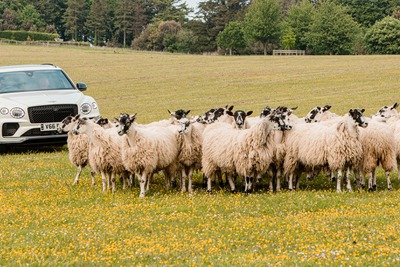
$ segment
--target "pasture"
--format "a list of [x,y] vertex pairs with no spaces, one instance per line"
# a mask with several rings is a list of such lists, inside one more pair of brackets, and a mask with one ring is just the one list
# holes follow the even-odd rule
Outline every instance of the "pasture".
[[[69,163],[67,147],[42,149],[38,151],[22,150],[1,154],[0,193],[0,265],[13,266],[29,265],[44,266],[275,266],[379,266],[400,264],[400,211],[399,207],[400,187],[396,172],[392,174],[393,191],[387,191],[382,170],[378,171],[378,192],[357,191],[350,193],[335,193],[335,185],[322,176],[310,181],[302,180],[299,191],[292,192],[268,193],[264,183],[254,193],[246,196],[241,193],[232,194],[223,189],[216,189],[213,194],[207,194],[202,188],[201,174],[196,174],[194,195],[182,194],[176,190],[166,191],[163,187],[163,179],[159,174],[144,200],[138,198],[139,186],[124,191],[119,187],[116,193],[102,193],[99,175],[95,186],[91,185],[88,168],[83,172],[79,185],[71,186],[77,169]],[[121,112],[137,113],[138,123],[145,123],[169,117],[167,110],[190,109],[190,115],[198,115],[215,106],[235,105],[235,109],[252,110],[257,114],[267,105],[274,107],[281,105],[297,108],[296,115],[303,116],[316,105],[332,104],[332,112],[342,115],[351,108],[366,108],[366,115],[374,114],[380,107],[398,102],[400,56],[310,56],[286,57],[258,56],[226,57],[138,52],[127,50],[51,47],[32,47],[0,45],[1,65],[40,63],[53,63],[63,68],[75,82],[82,81],[88,85],[87,94],[95,98],[104,117],[118,116]]]

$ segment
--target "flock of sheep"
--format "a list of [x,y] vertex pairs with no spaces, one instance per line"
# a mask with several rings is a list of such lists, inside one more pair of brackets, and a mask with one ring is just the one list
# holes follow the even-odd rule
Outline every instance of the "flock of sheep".
[[250,192],[256,183],[263,179],[269,179],[269,190],[281,191],[281,178],[287,180],[288,190],[299,189],[300,175],[305,172],[308,178],[313,177],[321,172],[337,183],[336,190],[341,192],[341,182],[344,175],[347,190],[351,191],[350,173],[354,172],[356,185],[360,187],[365,185],[365,178],[368,178],[368,190],[376,190],[375,170],[379,165],[385,170],[387,181],[387,189],[391,189],[390,173],[396,170],[400,160],[400,116],[397,111],[398,103],[391,106],[384,106],[371,118],[367,118],[363,115],[364,109],[352,109],[342,117],[329,111],[330,106],[315,107],[302,119],[293,114],[294,109],[281,106],[274,109],[266,107],[259,116],[252,116],[252,111],[233,110],[233,106],[211,109],[201,116],[187,118],[189,111],[179,110],[170,113],[171,118],[147,124],[136,124],[136,115],[122,114],[112,123],[103,118],[88,119],[69,116],[61,122],[59,131],[68,132],[68,145],[70,161],[79,168],[73,184],[77,184],[82,170],[87,164],[92,168],[92,183],[95,184],[94,173],[101,174],[103,191],[116,189],[116,175],[120,177],[124,187],[134,185],[134,177],[138,178],[140,186],[140,197],[144,197],[149,188],[152,175],[159,171],[163,171],[168,188],[176,178],[180,181],[181,190],[192,193],[192,177],[195,170],[201,171],[207,180],[207,192],[212,190],[212,182],[225,177],[232,191],[236,191],[237,178],[243,183],[245,193]]

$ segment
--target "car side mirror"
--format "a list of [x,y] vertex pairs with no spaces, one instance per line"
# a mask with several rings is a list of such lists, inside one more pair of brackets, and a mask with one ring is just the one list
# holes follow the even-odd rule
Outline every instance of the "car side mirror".
[[76,85],[77,89],[81,91],[86,91],[87,89],[87,88],[86,84],[82,82],[78,82]]

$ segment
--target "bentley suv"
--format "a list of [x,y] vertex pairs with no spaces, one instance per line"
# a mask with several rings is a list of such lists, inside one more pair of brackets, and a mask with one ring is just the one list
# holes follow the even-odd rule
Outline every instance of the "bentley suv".
[[28,144],[32,145],[53,144],[66,144],[67,134],[57,132],[58,125],[66,116],[80,114],[82,117],[93,118],[99,115],[99,110],[96,102],[93,98],[82,93],[87,89],[86,85],[81,82],[74,84],[68,75],[60,68],[54,65],[49,64],[29,65],[5,66],[0,67],[0,127],[1,131],[0,140],[0,145],[21,145]]

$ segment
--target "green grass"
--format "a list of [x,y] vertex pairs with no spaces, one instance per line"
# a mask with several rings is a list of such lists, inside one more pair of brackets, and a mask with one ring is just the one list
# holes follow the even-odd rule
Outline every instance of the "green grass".
[[[400,187],[396,172],[392,174],[393,191],[386,191],[382,169],[378,174],[378,192],[335,193],[335,185],[321,176],[311,181],[301,180],[301,190],[294,192],[268,193],[264,182],[252,195],[234,194],[217,189],[209,196],[201,187],[201,174],[195,176],[195,193],[191,195],[163,189],[163,176],[157,175],[149,193],[144,199],[138,199],[139,191],[138,186],[124,191],[119,187],[115,194],[102,192],[99,176],[95,187],[91,185],[89,170],[85,170],[78,186],[71,186],[76,171],[68,159],[68,152],[65,147],[35,151],[14,151],[1,155],[0,192],[0,266],[38,266],[66,265],[71,266],[206,266],[379,266],[400,264],[400,211],[399,207]],[[232,57],[199,56],[110,50],[50,47],[0,46],[1,65],[53,62],[65,69],[75,82],[84,80],[90,89],[86,92],[98,101],[103,116],[112,117],[122,112],[137,113],[139,122],[150,122],[168,117],[167,109],[191,109],[191,115],[201,114],[212,107],[230,104],[239,109],[254,110],[257,115],[266,104],[274,107],[278,105],[298,106],[297,115],[303,116],[315,105],[331,104],[333,113],[343,114],[353,107],[366,108],[368,115],[376,112],[379,107],[397,102],[400,64],[399,56],[266,57],[260,56]]]

